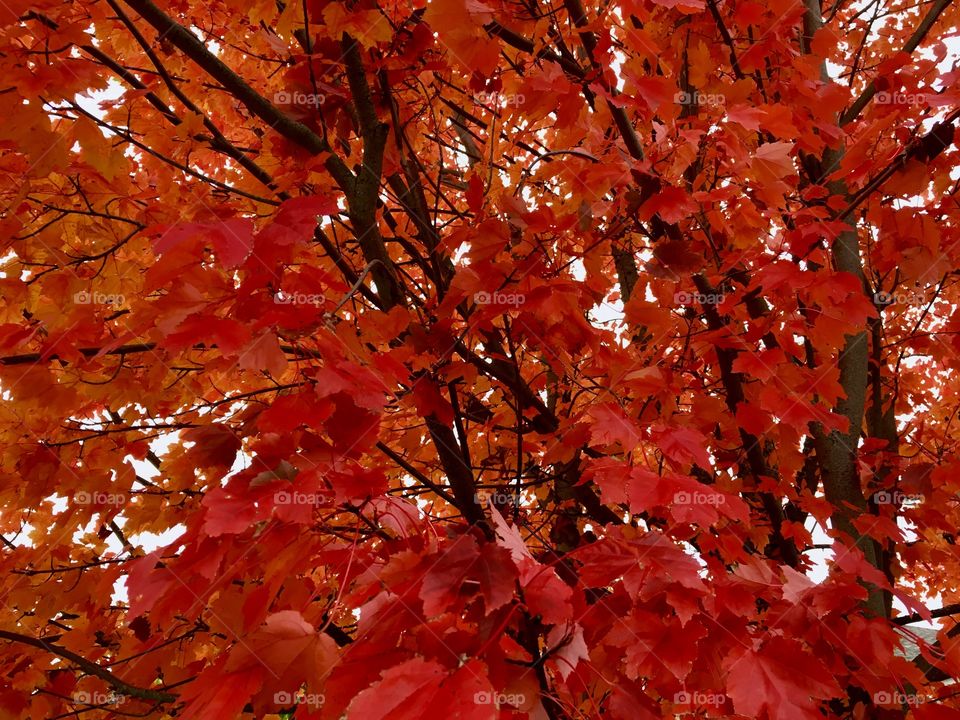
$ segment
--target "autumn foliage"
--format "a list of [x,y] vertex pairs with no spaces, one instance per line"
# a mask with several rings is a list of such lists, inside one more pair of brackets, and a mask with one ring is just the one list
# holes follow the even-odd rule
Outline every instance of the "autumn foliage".
[[0,6],[0,670],[0,718],[123,717],[449,720],[715,717],[779,719],[959,719],[960,507],[960,237],[957,38],[960,8],[946,0],[613,0],[585,5],[579,0],[12,0]]

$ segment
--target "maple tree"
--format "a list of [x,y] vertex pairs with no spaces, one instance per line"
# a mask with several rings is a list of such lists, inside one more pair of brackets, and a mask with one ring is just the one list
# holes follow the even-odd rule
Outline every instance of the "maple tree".
[[[749,0],[412,0],[190,2],[162,0],[14,0],[1,6],[0,239],[0,567],[1,717],[360,718],[917,718],[959,718],[960,614],[960,459],[957,455],[960,230],[956,39],[960,10],[948,0],[760,3]],[[936,639],[910,629],[936,619]]]

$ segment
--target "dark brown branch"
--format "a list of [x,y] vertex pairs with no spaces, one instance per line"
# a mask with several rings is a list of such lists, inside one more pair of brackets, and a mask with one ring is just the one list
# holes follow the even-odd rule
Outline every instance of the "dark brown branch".
[[[774,496],[769,493],[758,493],[762,505],[771,523],[772,531],[772,545],[778,549],[782,559],[792,567],[798,567],[801,557],[794,543],[783,536],[782,532],[783,512],[780,504]],[[736,413],[739,404],[745,402],[745,395],[742,382],[742,375],[734,371],[733,367],[737,354],[735,350],[719,346],[715,348],[722,381],[726,392],[726,403],[731,413]],[[747,457],[748,467],[758,484],[763,477],[775,477],[775,472],[769,465],[757,438],[740,427],[739,432]],[[726,325],[713,304],[704,303],[702,307],[709,327],[713,330],[720,330]],[[699,293],[709,296],[717,293],[702,276],[696,275],[694,281]]]
[[[644,157],[644,151],[635,130],[624,109],[615,105],[608,100],[607,105],[609,111],[631,157],[641,161]],[[587,22],[585,11],[580,0],[563,0],[574,24],[580,29],[581,39],[593,66],[601,75],[601,82],[603,69],[595,57],[595,52],[597,44],[594,34],[590,31],[585,29]],[[616,88],[608,88],[612,94],[616,94]]]
[[[911,53],[919,46],[943,11],[951,4],[952,0],[936,0],[914,32],[905,44],[902,52]],[[855,120],[877,92],[876,84],[871,80],[857,99],[840,118],[839,125],[844,126]]]
[[[944,617],[960,614],[960,603],[949,604],[941,608],[935,609],[930,611],[930,617],[934,619]],[[923,621],[929,619],[922,616],[918,613],[902,616],[890,619],[892,623],[901,626]]]
[[344,32],[341,43],[348,82],[359,122],[363,143],[363,160],[349,194],[349,214],[353,229],[367,262],[379,261],[373,270],[373,277],[385,309],[389,309],[402,302],[403,294],[392,260],[387,251],[378,226],[377,212],[384,154],[390,126],[378,119],[362,62],[359,43]]
[[[854,545],[861,549],[867,562],[882,570],[881,548],[872,538],[859,532],[854,521],[869,509],[860,482],[856,450],[861,437],[868,379],[868,342],[866,330],[847,334],[837,364],[839,371],[839,382],[844,394],[833,410],[848,421],[846,433],[835,430],[828,432],[818,423],[811,424],[825,497],[833,504],[832,524],[835,529],[850,537]],[[848,216],[846,220],[847,227],[836,236],[831,248],[831,256],[835,270],[849,273],[859,280],[865,294],[869,291],[864,275],[858,227]],[[804,31],[807,38],[812,38],[823,26],[819,0],[805,0]],[[887,617],[887,610],[883,592],[874,586],[869,586],[865,609],[874,617]],[[845,155],[845,146],[834,149],[828,149],[819,160],[819,168],[837,168]],[[843,197],[849,195],[845,180],[839,179],[826,183],[832,193]],[[830,82],[825,63],[821,63],[821,74],[826,82]]]
[[716,0],[707,0],[708,7],[723,40],[729,51],[729,56],[732,68],[737,78],[742,79],[745,77],[740,67],[732,38],[719,12],[716,4]]
[[487,524],[483,510],[476,492],[476,485],[472,470],[464,462],[462,451],[451,428],[437,419],[436,415],[430,414],[425,418],[428,430],[452,490],[456,505],[469,523],[480,526],[490,537],[491,531]]
[[123,681],[101,666],[67,649],[48,641],[0,629],[0,638],[38,648],[70,661],[85,672],[103,680],[123,695],[144,700],[165,703],[172,703],[177,701],[177,695],[161,691],[133,686]]
[[[173,44],[218,82],[238,100],[246,106],[250,112],[288,139],[314,154],[319,154],[329,150],[327,143],[305,125],[286,115],[255,90],[242,78],[208,50],[194,34],[174,20],[150,0],[123,0],[158,32],[161,38]],[[331,153],[325,162],[326,167],[344,192],[353,185],[353,175],[339,157]]]
[[[516,49],[533,55],[535,48],[534,43],[520,35],[506,28],[499,23],[495,21],[484,26],[485,30],[492,36],[497,37]],[[544,47],[535,55],[535,59],[542,58],[558,64],[567,73],[578,79],[583,79],[585,75],[584,71],[578,64],[567,58],[563,57]]]
[[462,357],[487,375],[501,381],[511,389],[516,391],[520,400],[525,406],[534,408],[538,413],[534,427],[538,432],[547,433],[554,432],[559,426],[559,421],[544,403],[542,399],[523,382],[516,377],[516,370],[512,364],[499,358],[490,358],[489,361],[482,358],[465,346],[462,342],[458,342],[455,347],[456,352]]
[[457,508],[457,502],[455,498],[448,493],[445,489],[433,482],[385,444],[382,442],[377,442],[377,448],[379,449],[404,470],[451,505]]
[[[139,343],[120,346],[111,350],[95,347],[79,348],[74,351],[87,358],[91,358],[103,353],[103,355],[124,355],[155,351],[157,347],[155,343]],[[29,364],[59,360],[66,364],[60,355],[54,354],[46,356],[40,353],[27,353],[19,355],[0,357],[0,365],[11,366]],[[281,350],[286,353],[305,358],[318,358],[322,356],[313,350],[286,345],[281,345]],[[195,344],[191,349],[198,350],[209,350],[216,349],[216,345]]]
[[929,133],[912,143],[894,158],[890,162],[885,168],[872,178],[850,198],[846,206],[836,214],[835,219],[846,220],[860,205],[885,184],[887,180],[906,165],[909,160],[915,159],[921,162],[929,162],[952,144],[956,121],[960,115],[960,111],[955,111],[943,121],[936,123]]
[[[265,186],[271,189],[275,189],[272,178],[269,174],[229,141],[207,115],[200,110],[178,87],[152,48],[133,23],[114,0],[107,1],[144,51],[170,91],[190,112],[200,115],[203,123],[212,136],[209,143],[212,148],[230,157],[243,167]],[[96,48],[86,46],[82,49],[95,56],[116,71],[119,66]],[[123,78],[129,83],[136,82],[140,89],[145,89],[144,85],[122,68],[118,68],[124,72]],[[183,122],[171,112],[166,115],[175,126]]]

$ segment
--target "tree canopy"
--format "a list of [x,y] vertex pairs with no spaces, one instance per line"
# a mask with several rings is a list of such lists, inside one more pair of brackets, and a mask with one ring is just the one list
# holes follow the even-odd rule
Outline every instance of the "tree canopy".
[[960,718],[954,680],[960,673],[960,457],[960,283],[958,6],[946,0],[612,0],[585,5],[581,0],[10,0],[0,7],[0,593],[0,719],[68,717],[541,720],[713,717],[784,719]]

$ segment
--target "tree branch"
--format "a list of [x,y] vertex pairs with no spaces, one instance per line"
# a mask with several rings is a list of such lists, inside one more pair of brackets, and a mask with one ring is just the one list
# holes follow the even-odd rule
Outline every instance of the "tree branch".
[[[952,0],[936,0],[925,17],[905,44],[902,52],[911,53],[919,46],[943,11],[951,4]],[[877,92],[875,82],[871,80],[860,95],[847,111],[842,114],[839,123],[841,127],[856,119]]]
[[[811,425],[825,495],[835,508],[832,517],[834,528],[849,536],[863,552],[867,562],[875,568],[882,569],[880,546],[870,537],[859,532],[853,521],[867,510],[867,502],[862,492],[856,454],[862,432],[868,381],[868,337],[865,329],[846,336],[838,361],[839,379],[844,395],[837,403],[834,412],[848,420],[847,432],[832,431],[828,433],[817,423]],[[835,239],[830,249],[835,270],[849,273],[858,279],[866,295],[868,291],[863,269],[858,228],[848,215],[845,221],[848,226]],[[819,0],[805,0],[804,33],[808,42],[823,25]],[[887,610],[883,592],[874,586],[869,586],[865,607],[871,615],[886,618]],[[846,151],[842,145],[839,149],[828,149],[819,161],[820,168],[838,167]],[[848,194],[846,182],[841,179],[826,183],[831,193],[845,198]],[[821,75],[830,83],[825,63],[821,63]]]
[[161,691],[133,686],[121,680],[105,668],[67,649],[44,640],[8,631],[0,630],[0,638],[38,648],[70,661],[87,673],[103,680],[123,695],[140,699],[163,703],[174,703],[177,699],[177,695]]
[[363,143],[362,163],[349,194],[349,213],[355,235],[368,262],[379,261],[373,270],[374,280],[386,311],[403,301],[403,294],[392,260],[387,251],[378,226],[377,211],[384,154],[390,126],[379,121],[370,92],[357,41],[345,32],[341,43],[348,82],[359,122]]
[[[930,611],[930,617],[934,619],[944,617],[960,614],[960,603],[953,603],[937,609]],[[927,620],[927,618],[922,616],[918,613],[907,615],[891,619],[891,623],[902,626]]]
[[[247,82],[208,50],[194,34],[174,20],[150,0],[123,0],[156,30],[161,38],[171,42],[248,108],[251,113],[265,122],[283,136],[314,154],[330,151],[325,141],[305,125],[287,116],[250,86]],[[324,164],[344,192],[353,185],[353,175],[340,158],[331,153]]]

